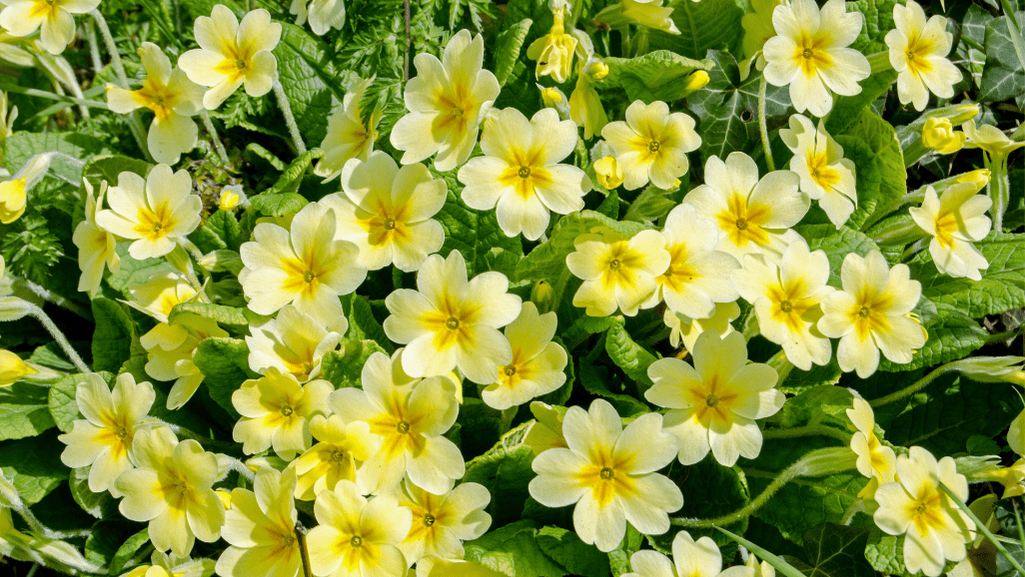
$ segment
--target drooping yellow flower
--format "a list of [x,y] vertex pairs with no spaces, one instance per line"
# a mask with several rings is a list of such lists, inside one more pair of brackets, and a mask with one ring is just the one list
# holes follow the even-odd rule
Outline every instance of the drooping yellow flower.
[[[366,79],[357,78],[350,86],[343,99],[342,108],[334,111],[328,120],[327,133],[321,145],[325,155],[317,162],[313,173],[324,178],[325,182],[332,180],[341,174],[344,166],[349,160],[355,158],[365,162],[369,160],[377,135],[377,125],[382,115],[381,109],[377,108],[368,115],[363,112],[360,105],[367,88],[372,84],[374,77]],[[342,0],[332,0],[339,5],[343,5]],[[293,0],[300,3],[305,0]]]
[[858,12],[846,13],[844,0],[829,0],[820,10],[814,0],[794,0],[788,4],[782,4],[773,10],[773,23],[777,34],[764,43],[763,53],[767,63],[763,73],[766,81],[776,86],[788,86],[791,99],[798,113],[808,110],[816,116],[823,117],[831,110],[833,103],[832,93],[849,96],[861,93],[860,81],[866,79],[871,73],[869,62],[860,52],[847,47],[858,37],[863,25],[863,15]]
[[619,545],[625,534],[627,521],[643,534],[656,535],[665,533],[670,527],[668,514],[683,506],[683,496],[676,484],[656,472],[670,463],[677,451],[676,438],[662,429],[662,417],[656,413],[644,414],[623,428],[620,417],[606,400],[596,399],[587,411],[577,406],[568,407],[563,428],[568,447],[545,450],[532,461],[532,469],[539,474],[529,483],[529,494],[546,507],[562,507],[574,504],[574,530],[583,542],[596,545],[599,550],[609,552]]
[[50,152],[32,156],[16,174],[0,181],[0,224],[10,224],[22,216],[27,206],[27,192],[39,182],[46,175],[51,157]]
[[648,374],[654,383],[644,394],[647,400],[659,406],[671,409],[665,416],[665,429],[679,439],[678,459],[682,464],[689,465],[699,462],[711,451],[717,462],[728,467],[733,466],[740,456],[750,459],[756,458],[761,451],[762,435],[755,421],[776,414],[784,404],[784,395],[774,387],[778,379],[776,371],[768,365],[760,363],[747,364],[748,357],[746,341],[741,333],[733,332],[722,338],[714,331],[706,331],[697,338],[692,354],[694,366],[675,358],[660,359],[649,365]]
[[577,44],[577,39],[572,35],[565,32],[564,20],[567,7],[561,6],[553,9],[553,24],[548,34],[537,39],[529,46],[526,53],[528,58],[537,61],[536,74],[537,79],[548,74],[559,84],[566,82],[572,70],[574,52]]
[[326,419],[323,415],[314,415],[310,421],[309,429],[312,437],[319,441],[298,457],[290,462],[288,466],[296,472],[298,479],[295,489],[295,497],[304,500],[313,500],[317,494],[324,490],[334,490],[340,480],[356,481],[359,468],[372,455],[377,453],[380,447],[380,438],[370,433],[369,425],[362,421],[345,422],[339,415],[332,415]]
[[26,375],[34,374],[38,372],[25,363],[17,354],[5,349],[0,349],[0,387],[12,385]]
[[947,21],[945,16],[937,14],[926,20],[925,12],[920,5],[913,0],[908,0],[906,7],[896,3],[893,10],[895,29],[887,33],[885,41],[889,48],[889,61],[898,74],[897,83],[899,100],[903,104],[912,103],[917,110],[923,111],[928,103],[930,91],[942,99],[954,97],[953,85],[962,80],[962,74],[946,57],[950,51],[953,35],[945,30]]
[[843,149],[825,130],[825,122],[820,120],[817,127],[807,118],[801,115],[792,115],[789,122],[790,129],[780,129],[780,137],[794,154],[789,164],[790,169],[801,177],[801,190],[811,198],[817,200],[831,221],[838,229],[847,221],[854,210],[858,200],[855,181],[855,165],[851,160],[843,158]]
[[730,323],[740,316],[740,307],[736,302],[716,303],[713,313],[708,318],[696,319],[674,312],[667,308],[662,319],[671,330],[669,339],[672,347],[682,347],[687,350],[693,350],[698,337],[707,330],[716,331],[722,338],[735,331]]
[[193,356],[200,342],[209,337],[220,338],[227,337],[228,333],[219,327],[214,320],[190,313],[182,313],[177,315],[172,323],[161,322],[148,332],[140,337],[140,344],[147,350],[148,361],[145,367],[146,373],[153,378],[163,381],[175,381],[168,394],[166,404],[168,409],[175,410],[183,406],[194,394],[205,377],[193,361]]
[[909,208],[914,223],[934,237],[930,243],[930,254],[938,270],[952,277],[965,277],[977,281],[982,279],[980,269],[988,269],[989,263],[972,243],[983,239],[990,231],[992,222],[984,213],[992,206],[992,198],[977,193],[976,186],[970,182],[953,185],[944,190],[939,198],[932,186],[927,186],[922,206]]
[[120,258],[116,252],[116,237],[99,226],[96,222],[97,211],[102,207],[107,188],[107,181],[101,181],[98,197],[93,195],[93,187],[87,179],[82,180],[86,192],[85,203],[85,218],[75,229],[72,240],[79,250],[78,261],[82,273],[77,290],[88,292],[92,298],[98,293],[105,265],[111,272],[117,272],[120,268]]
[[333,391],[333,386],[326,380],[318,379],[300,385],[294,376],[288,373],[282,374],[276,367],[269,367],[261,378],[246,380],[232,395],[232,404],[242,417],[233,428],[233,440],[243,443],[243,452],[247,454],[259,453],[273,446],[274,452],[283,459],[291,460],[297,452],[303,452],[310,447],[311,440],[309,420],[314,414],[325,414],[328,395]]
[[481,393],[481,398],[491,407],[502,410],[525,403],[534,398],[558,389],[565,383],[566,376],[563,371],[568,361],[566,351],[559,344],[552,341],[557,325],[556,312],[550,312],[540,315],[535,305],[529,301],[524,303],[519,317],[504,328],[513,353],[513,361],[507,365],[499,367],[497,381],[487,386]]
[[649,182],[662,189],[671,189],[676,179],[688,172],[689,161],[686,153],[697,149],[701,143],[701,139],[694,130],[696,124],[693,118],[681,112],[670,113],[667,105],[660,100],[647,105],[640,101],[635,101],[627,108],[625,121],[618,121],[607,124],[602,130],[602,135],[616,151],[617,159],[625,175],[624,186],[629,190],[635,190]]
[[921,283],[910,279],[908,265],[898,264],[891,269],[880,252],[872,251],[865,258],[850,252],[844,259],[841,271],[843,290],[826,295],[821,304],[823,316],[818,323],[819,330],[828,337],[840,339],[837,351],[837,359],[840,367],[845,373],[855,369],[859,378],[866,378],[877,370],[880,351],[891,361],[898,363],[910,363],[914,349],[919,349],[925,344],[926,334],[919,322],[908,314],[917,304],[921,295]]
[[391,133],[391,143],[396,149],[404,151],[401,163],[408,164],[421,161],[436,153],[435,168],[442,172],[452,170],[468,158],[476,142],[479,126],[501,90],[497,80],[492,72],[482,69],[484,47],[483,38],[479,35],[471,39],[468,30],[459,30],[446,47],[441,61],[427,53],[418,54],[413,60],[418,75],[407,82],[404,97],[406,107],[410,112],[397,121]]
[[850,447],[857,456],[856,466],[860,474],[870,479],[869,484],[859,493],[859,497],[872,498],[877,488],[886,483],[894,481],[896,458],[894,451],[890,447],[882,445],[874,432],[874,414],[868,403],[863,399],[856,396],[853,400],[853,409],[846,409],[846,414],[857,430],[852,437]]
[[625,181],[625,176],[615,156],[607,155],[594,162],[593,167],[598,181],[601,186],[607,190],[612,190],[619,187]]
[[257,575],[280,577],[295,577],[301,574],[302,568],[301,552],[296,529],[297,514],[293,497],[296,481],[295,473],[289,469],[279,472],[268,466],[257,471],[252,491],[242,488],[233,489],[231,495],[231,508],[227,510],[221,535],[230,545],[219,557],[216,564],[216,573],[223,577],[249,577]]
[[280,310],[275,318],[264,323],[254,323],[250,325],[251,336],[245,338],[250,353],[248,359],[251,371],[262,374],[273,366],[283,373],[291,373],[300,383],[319,376],[323,355],[337,348],[348,325],[344,316],[337,318],[330,331],[315,319],[288,304]]
[[939,487],[941,482],[963,502],[969,497],[966,478],[957,472],[953,457],[944,457],[938,462],[930,452],[918,446],[910,448],[910,455],[900,455],[896,461],[897,480],[880,486],[874,497],[879,506],[873,516],[876,523],[883,531],[891,535],[906,534],[903,546],[904,561],[909,573],[917,573],[920,569],[927,577],[939,577],[947,561],[960,561],[966,557],[965,543],[970,539],[969,532],[976,529],[975,525]]
[[464,557],[463,541],[475,539],[485,533],[491,524],[491,516],[483,510],[491,500],[491,495],[485,487],[477,483],[466,482],[443,494],[437,495],[427,492],[406,480],[401,485],[398,493],[398,504],[410,509],[412,513],[412,524],[408,535],[398,546],[409,564],[427,557],[456,560]]
[[658,287],[655,277],[664,273],[670,265],[671,256],[665,249],[665,238],[656,230],[643,230],[627,240],[595,234],[580,234],[574,241],[575,251],[566,257],[567,268],[576,276],[584,281],[573,297],[573,306],[584,307],[587,315],[594,316],[609,316],[619,308],[624,315],[634,316],[642,306],[649,308],[658,304],[652,298]]
[[75,34],[75,24],[72,14],[85,14],[95,9],[101,0],[9,0],[4,2],[5,7],[0,14],[0,24],[11,36],[22,37],[27,36],[40,29],[40,38],[42,46],[51,54],[56,55],[61,53],[73,39]]
[[201,86],[211,87],[203,96],[203,105],[209,110],[215,109],[243,83],[247,94],[253,97],[263,96],[271,90],[277,71],[277,61],[272,52],[280,40],[282,28],[280,24],[272,23],[270,13],[262,8],[247,13],[240,24],[234,13],[228,7],[218,4],[213,7],[210,17],[200,16],[195,21],[195,36],[200,48],[191,50],[179,56],[179,67],[184,70],[190,80]]
[[963,132],[955,131],[949,118],[927,118],[922,130],[921,140],[923,145],[941,154],[951,154],[962,149],[968,136]]

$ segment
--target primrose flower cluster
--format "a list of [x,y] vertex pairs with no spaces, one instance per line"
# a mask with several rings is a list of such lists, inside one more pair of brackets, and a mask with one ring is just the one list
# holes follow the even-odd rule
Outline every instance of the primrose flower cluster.
[[[842,494],[843,516],[828,521],[876,532],[910,575],[969,575],[996,498],[969,500],[969,483],[999,482],[1006,497],[1025,495],[1025,411],[1011,424],[1006,443],[1023,458],[1008,468],[989,458],[939,456],[927,433],[912,441],[890,423],[918,415],[877,409],[950,380],[1025,384],[1021,357],[965,357],[963,352],[941,338],[978,327],[935,320],[966,301],[929,299],[930,287],[974,282],[1012,258],[981,244],[1021,237],[1002,222],[1009,203],[1008,155],[1025,145],[993,126],[993,113],[970,101],[942,107],[870,144],[848,126],[881,118],[862,102],[856,121],[836,120],[873,81],[896,83],[896,100],[918,111],[953,98],[963,72],[950,59],[954,34],[913,0],[892,6],[893,29],[879,35],[886,50],[870,57],[852,47],[865,29],[864,15],[840,0],[754,0],[743,21],[737,77],[760,84],[761,150],[710,142],[709,119],[678,103],[711,83],[709,61],[690,60],[668,87],[642,78],[609,49],[610,28],[630,51],[675,41],[679,2],[621,0],[585,16],[579,3],[551,0],[538,8],[552,25],[514,49],[535,64],[529,92],[542,105],[525,114],[508,82],[530,76],[529,69],[501,66],[482,36],[465,29],[420,43],[391,106],[378,78],[351,74],[323,123],[321,146],[308,151],[285,92],[284,55],[347,26],[343,0],[296,0],[275,14],[261,7],[242,15],[219,3],[193,22],[194,48],[138,42],[138,78],[103,86],[108,112],[123,118],[147,160],[84,167],[70,242],[77,249],[78,291],[88,296],[97,327],[89,367],[36,303],[47,289],[8,276],[0,256],[0,321],[39,318],[72,364],[0,349],[0,394],[49,386],[45,399],[71,476],[75,500],[117,501],[115,517],[145,526],[153,561],[103,569],[35,518],[4,470],[0,477],[0,554],[78,572],[142,576],[421,577],[542,574],[564,565],[567,576],[590,560],[625,577],[757,577],[798,570],[742,540],[744,563],[730,566],[711,527],[735,528],[793,479]],[[200,124],[225,165],[232,163],[210,117],[228,125],[247,107],[277,113],[259,101],[273,91],[297,160],[289,167],[256,141],[244,151],[282,168],[279,180],[260,192],[216,181],[204,163]],[[13,38],[35,35],[56,70],[75,34],[74,14],[92,13],[101,32],[108,26],[88,0],[5,0],[0,23]],[[16,223],[76,159],[59,151],[28,155],[19,171],[0,182],[0,223]],[[987,169],[947,175],[896,199],[880,197],[882,152],[895,146],[899,167],[980,148]],[[693,517],[715,494],[699,492],[711,477],[735,480],[743,502],[717,519]],[[764,114],[769,86],[785,110],[770,134]],[[880,383],[911,368],[920,380],[895,393]],[[550,565],[517,570],[522,550]],[[108,364],[103,354],[124,344],[126,360]],[[814,480],[845,474],[841,490]],[[784,538],[809,541],[811,535],[781,527]],[[318,75],[313,54],[299,59]],[[138,119],[152,111],[147,133]]]

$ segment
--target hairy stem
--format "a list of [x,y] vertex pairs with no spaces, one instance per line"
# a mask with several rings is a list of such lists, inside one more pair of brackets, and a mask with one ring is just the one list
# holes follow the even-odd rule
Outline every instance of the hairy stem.
[[57,326],[45,313],[42,309],[31,303],[25,302],[24,305],[28,315],[37,319],[44,327],[59,345],[68,358],[76,367],[81,373],[88,373],[92,371],[73,348],[65,336]]
[[770,172],[775,170],[774,160],[772,154],[769,139],[766,120],[766,100],[767,82],[763,74],[760,82],[759,89],[759,100],[758,109],[760,134],[767,167]]
[[809,426],[781,429],[766,429],[762,433],[764,439],[777,439],[802,437],[819,435],[834,438],[846,444],[850,442],[851,434],[844,432],[832,427],[819,425],[817,426]]
[[289,103],[282,86],[279,77],[275,77],[273,85],[273,89],[283,115],[295,148],[298,154],[302,154],[307,151]]
[[223,165],[229,165],[230,159],[224,146],[219,137],[219,135],[211,119],[207,110],[202,109],[199,114],[204,127],[212,140],[213,145]]
[[905,388],[886,396],[869,401],[869,406],[875,408],[900,400],[916,393],[927,386],[940,376],[956,370],[956,366],[952,364],[946,364],[934,370],[911,385]]
[[1003,154],[992,154],[988,153],[985,155],[986,161],[986,168],[990,170],[991,177],[987,187],[988,194],[992,201],[990,212],[992,219],[992,230],[1003,233],[1003,219],[1008,206],[1010,191],[1010,185],[1007,167],[1007,156]]

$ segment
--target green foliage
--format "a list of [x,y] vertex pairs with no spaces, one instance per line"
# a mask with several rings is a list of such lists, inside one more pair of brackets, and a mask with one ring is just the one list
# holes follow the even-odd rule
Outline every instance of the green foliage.
[[[139,340],[138,328],[132,320],[125,305],[101,297],[92,301],[92,310],[96,325],[92,341],[93,369],[117,374],[126,363],[133,361],[135,368],[142,369],[137,363],[145,363],[147,355]],[[145,376],[132,371],[137,381],[145,380]]]
[[[1014,98],[1020,107],[1025,101],[1025,63],[1017,51],[1011,36],[1013,30],[1017,29],[1020,44],[1025,46],[1025,37],[1021,33],[1021,29],[1009,22],[1007,15],[987,22],[985,35],[986,63],[982,74],[979,100],[983,102],[1001,101]],[[1025,12],[1017,12],[1015,15],[1019,24],[1025,22]]]
[[655,100],[670,101],[679,97],[681,83],[685,83],[688,76],[697,70],[710,70],[710,64],[681,56],[667,50],[658,50],[636,58],[607,58],[604,63],[609,67],[609,74],[598,86],[603,89],[622,88],[630,101],[639,100],[649,104]]
[[931,366],[964,357],[986,344],[989,334],[975,321],[958,309],[947,304],[937,303],[937,316],[933,323],[926,326],[928,338],[923,348],[917,351],[909,364],[894,363],[884,358],[880,360],[879,371],[900,372]]
[[[60,455],[65,445],[58,440],[56,431],[51,430],[34,437],[0,443],[0,471],[12,484],[24,503],[30,505],[37,503],[67,479],[68,469],[60,460]],[[32,455],[31,459],[25,459],[26,455]]]
[[[759,518],[776,526],[787,539],[802,544],[808,530],[824,522],[840,524],[845,512],[858,500],[857,495],[867,482],[856,470],[823,478],[799,479],[790,482],[777,492],[768,503],[759,510]],[[753,495],[762,491],[769,481],[761,476],[754,477],[748,472],[748,479]]]
[[675,4],[673,12],[671,16],[680,34],[676,35],[657,30],[648,31],[650,46],[655,49],[667,49],[688,58],[703,58],[709,49],[722,49],[736,53],[743,34],[740,22],[744,13],[743,4],[733,0],[707,0],[700,2],[683,2]]
[[0,387],[0,440],[17,439],[28,437],[33,437],[55,426],[54,421],[50,414],[47,398],[48,393],[47,388],[24,382],[19,382],[7,387]]
[[911,276],[922,283],[923,296],[935,302],[949,305],[973,318],[1000,313],[1025,306],[1025,235],[1017,234],[993,233],[983,241],[976,243],[976,247],[989,262],[989,267],[979,282],[963,278],[954,278],[939,272],[931,261],[917,259],[911,265]]
[[803,539],[807,561],[786,559],[808,577],[874,577],[875,573],[865,557],[865,551],[870,531],[866,529],[828,523],[824,523],[808,530]]
[[864,16],[864,23],[857,38],[850,47],[867,55],[878,52],[889,51],[884,39],[886,34],[895,27],[893,17],[893,6],[899,2],[892,0],[857,0],[845,3],[848,13],[859,12]]
[[[745,507],[750,501],[748,485],[736,469],[722,466],[710,455],[701,461],[691,466],[685,466],[674,460],[669,467],[667,474],[680,488],[684,496],[684,504],[682,509],[672,514],[671,518],[690,518],[707,519],[729,514]],[[657,549],[666,554],[670,553],[673,540],[680,528],[672,526],[669,531],[662,535],[648,537],[648,541]],[[713,529],[687,529],[694,539],[704,536],[710,537],[720,546],[726,545],[730,540],[721,533]],[[721,526],[742,534],[747,529],[748,519],[744,519]]]
[[288,99],[297,124],[306,142],[310,146],[320,143],[326,134],[326,119],[341,103],[344,93],[343,87],[353,80],[353,73],[336,67],[328,47],[320,39],[289,23],[281,23],[283,29],[280,43],[274,51],[278,64],[278,71],[284,93]]
[[830,276],[828,284],[837,288],[843,288],[840,276],[843,261],[847,254],[856,254],[863,257],[873,250],[878,250],[878,246],[868,237],[864,234],[844,226],[838,229],[831,224],[803,225],[794,228],[808,243],[811,250],[824,250],[830,263]]
[[454,179],[445,178],[449,185],[449,192],[445,205],[434,217],[442,226],[445,232],[445,241],[439,253],[446,257],[452,250],[458,250],[465,259],[470,277],[491,269],[491,261],[502,252],[509,252],[516,258],[523,254],[521,242],[519,237],[508,238],[498,225],[495,213],[491,211],[482,212],[466,207],[458,197],[453,183]]
[[[530,447],[521,443],[525,432],[520,429],[515,429],[506,435],[492,448],[485,453],[473,459],[466,464],[466,472],[462,482],[476,482],[486,487],[493,498],[487,509],[493,519],[493,526],[498,526],[522,518],[523,507],[528,495],[527,484],[534,475],[531,465],[534,455]],[[497,567],[491,566],[497,570],[503,571]]]
[[354,338],[347,338],[342,341],[340,350],[327,352],[322,359],[320,377],[329,381],[337,388],[350,387],[361,387],[361,379],[362,369],[368,358],[376,352],[383,352],[382,348],[373,340],[358,340]]
[[193,356],[193,362],[205,376],[204,382],[209,391],[211,398],[235,420],[240,418],[231,401],[231,396],[246,379],[255,378],[249,370],[248,359],[249,351],[245,341],[228,338],[207,338],[200,342]]
[[565,257],[575,251],[574,242],[579,235],[604,231],[612,231],[627,239],[646,227],[638,223],[619,222],[594,211],[584,210],[577,214],[573,214],[562,217],[557,221],[548,241],[536,247],[520,261],[516,273],[517,279],[546,280],[557,279],[566,270]]
[[512,73],[514,66],[517,62],[532,24],[532,20],[526,18],[511,24],[501,31],[496,40],[496,46],[493,58],[493,64],[491,69],[494,73],[500,85],[504,86]]
[[535,523],[529,520],[521,520],[494,530],[477,539],[463,543],[466,553],[465,558],[512,577],[561,577],[568,574],[566,570],[560,566],[543,552],[536,538],[538,529]]
[[[606,334],[605,348],[610,358],[618,366],[637,384],[639,392],[643,392],[652,386],[652,382],[647,373],[648,366],[657,359],[653,354],[634,341],[621,322],[613,323]],[[614,317],[618,320],[622,317]]]
[[609,560],[607,556],[602,554],[594,547],[583,543],[575,533],[558,527],[544,527],[537,532],[537,543],[544,553],[564,567],[572,575],[578,575],[582,577],[606,577],[609,573]]
[[69,480],[70,490],[73,498],[83,511],[98,519],[112,516],[117,510],[117,502],[108,492],[94,493],[89,489],[88,482],[90,467],[71,469]]

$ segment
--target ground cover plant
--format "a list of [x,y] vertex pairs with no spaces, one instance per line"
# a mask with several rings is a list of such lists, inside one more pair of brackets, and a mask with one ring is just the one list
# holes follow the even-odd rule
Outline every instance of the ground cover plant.
[[290,3],[198,0],[2,0],[0,28],[0,571],[14,575],[72,574],[144,577],[445,577],[996,576],[1025,574],[1025,417],[1022,327],[1025,305],[1025,38],[1022,0],[825,0],[509,0],[294,0]]

